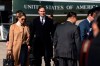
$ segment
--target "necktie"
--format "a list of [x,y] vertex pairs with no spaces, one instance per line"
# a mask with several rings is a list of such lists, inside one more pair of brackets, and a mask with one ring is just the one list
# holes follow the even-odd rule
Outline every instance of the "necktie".
[[43,17],[41,22],[43,26],[44,23],[43,22]]

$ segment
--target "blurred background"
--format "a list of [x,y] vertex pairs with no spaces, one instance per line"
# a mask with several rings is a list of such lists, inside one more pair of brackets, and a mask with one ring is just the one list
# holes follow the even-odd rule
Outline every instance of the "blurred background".
[[27,23],[30,24],[28,23],[32,22],[33,18],[36,18],[34,17],[38,16],[38,14],[37,10],[40,5],[42,5],[46,7],[46,11],[47,15],[52,14],[53,14],[54,18],[53,16],[54,21],[58,22],[59,23],[66,21],[66,16],[68,12],[72,11],[77,13],[78,15],[78,20],[77,24],[78,26],[79,22],[85,18],[86,18],[87,14],[87,12],[88,10],[93,8],[98,7],[100,6],[100,1],[96,0],[73,0],[75,1],[71,0],[70,1],[68,0],[0,0],[0,40],[6,40],[7,35],[9,31],[10,24],[14,22],[15,18],[15,14],[17,10],[21,10],[25,12],[27,16]]

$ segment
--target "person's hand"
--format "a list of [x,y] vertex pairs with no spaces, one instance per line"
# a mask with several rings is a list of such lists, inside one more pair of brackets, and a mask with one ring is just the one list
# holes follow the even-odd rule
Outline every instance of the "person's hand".
[[9,50],[8,49],[7,54],[11,54],[11,50]]
[[8,46],[9,42],[8,40],[6,43],[6,48]]

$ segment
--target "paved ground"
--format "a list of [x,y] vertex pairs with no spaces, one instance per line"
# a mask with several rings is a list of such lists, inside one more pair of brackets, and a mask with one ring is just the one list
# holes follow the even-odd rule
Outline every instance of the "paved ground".
[[5,59],[6,55],[6,47],[5,42],[0,42],[0,66],[3,66],[3,61],[2,63],[3,59],[4,57]]
[[[5,46],[6,42],[0,42],[0,66],[3,66],[3,58],[7,57],[6,56],[6,44]],[[42,66],[46,66],[44,64],[44,60],[42,63]],[[52,66],[53,66],[53,62],[51,62]]]

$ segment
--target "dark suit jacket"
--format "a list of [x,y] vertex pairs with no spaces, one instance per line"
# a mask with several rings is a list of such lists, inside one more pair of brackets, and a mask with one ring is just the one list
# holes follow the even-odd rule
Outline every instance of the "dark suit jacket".
[[52,38],[54,32],[53,31],[53,26],[54,28],[53,24],[53,20],[52,20],[46,16],[45,18],[45,22],[43,26],[42,23],[40,21],[40,17],[35,18],[32,23],[30,29],[31,34],[30,41],[31,46],[32,44],[33,54],[38,55],[46,55],[50,57],[51,55],[52,57],[53,51],[53,46],[51,38]]
[[86,19],[84,19],[79,25],[80,30],[80,34],[81,40],[82,41],[87,38],[92,36],[89,35],[93,35],[92,34],[91,30],[90,32],[91,24],[88,23],[90,22]]
[[78,51],[79,51],[80,41],[79,33],[76,25],[72,24],[73,23],[66,21],[68,22],[66,22],[63,24],[57,26],[54,36],[54,44],[53,42],[55,49],[55,56],[61,57],[65,57],[73,59],[77,59]]

